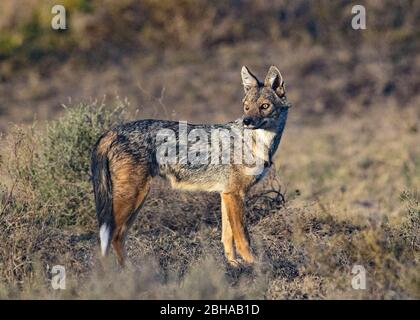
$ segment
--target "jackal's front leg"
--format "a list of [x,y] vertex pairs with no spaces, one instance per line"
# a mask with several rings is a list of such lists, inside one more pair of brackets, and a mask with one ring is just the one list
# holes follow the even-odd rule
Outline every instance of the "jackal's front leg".
[[238,263],[236,259],[236,255],[234,246],[234,242],[233,235],[231,227],[228,216],[227,207],[224,200],[222,195],[221,200],[222,225],[222,235],[221,240],[223,244],[226,258],[231,265],[237,267]]
[[233,193],[221,193],[222,201],[224,205],[226,210],[237,252],[239,253],[244,260],[248,263],[253,263],[254,259],[250,251],[249,241],[248,240],[245,232],[244,209],[244,201],[243,197],[239,194]]

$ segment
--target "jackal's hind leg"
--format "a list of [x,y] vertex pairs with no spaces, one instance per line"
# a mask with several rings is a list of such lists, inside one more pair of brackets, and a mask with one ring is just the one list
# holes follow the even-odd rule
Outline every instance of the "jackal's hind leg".
[[126,164],[116,167],[113,179],[113,209],[115,224],[115,229],[112,238],[112,245],[117,256],[120,265],[124,266],[126,253],[124,247],[126,236],[128,231],[145,200],[149,190],[150,176],[147,175],[145,170],[143,175],[142,172],[141,167],[134,167],[129,164]]
[[116,201],[116,205],[114,205],[116,226],[113,236],[112,240],[112,244],[118,259],[119,264],[124,267],[126,253],[124,247],[125,240],[129,229],[134,221],[137,214],[140,210],[145,200],[149,190],[149,186],[148,183],[140,187],[138,191],[136,196],[132,197],[121,198]]

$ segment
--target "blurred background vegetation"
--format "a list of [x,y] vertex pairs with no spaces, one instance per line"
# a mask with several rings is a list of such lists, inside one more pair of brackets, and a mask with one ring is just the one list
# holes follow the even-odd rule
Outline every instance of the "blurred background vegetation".
[[[418,23],[420,11],[417,1],[362,1],[368,11],[368,29],[363,32],[355,32],[350,27],[352,1],[346,0],[333,1],[319,0],[314,2],[301,0],[296,1],[286,0],[265,1],[235,0],[222,1],[196,0],[144,0],[140,1],[130,0],[117,1],[113,0],[69,0],[65,1],[25,0],[16,1],[6,0],[0,4],[0,55],[2,60],[33,63],[52,55],[61,61],[75,54],[92,57],[91,51],[95,49],[95,61],[110,58],[114,59],[141,50],[198,50],[208,49],[221,44],[230,44],[248,40],[282,41],[289,40],[323,45],[333,47],[342,44],[357,46],[362,42],[388,41],[396,56],[416,52],[415,39],[419,36]],[[51,7],[56,4],[64,5],[69,15],[68,26],[65,37],[51,29]]]
[[[169,118],[181,114],[189,120],[206,121],[205,113],[218,122],[239,115],[241,93],[239,73],[241,64],[247,64],[254,70],[263,74],[270,63],[278,65],[291,89],[293,100],[305,114],[340,113],[344,110],[356,113],[373,104],[385,104],[392,98],[401,106],[416,104],[420,90],[419,36],[420,3],[413,0],[359,1],[367,10],[367,30],[352,30],[351,25],[353,1],[257,0],[230,0],[226,1],[194,0],[121,0],[73,0],[61,1],[39,0],[5,0],[0,3],[0,123],[0,130],[5,132],[8,120],[31,122],[36,114],[37,119],[48,119],[61,109],[61,104],[70,98],[77,99],[107,95],[128,97],[134,109],[142,107],[144,116],[159,116]],[[67,10],[67,31],[54,31],[51,27],[51,9],[54,4],[63,4]],[[235,104],[237,112],[221,107]]]

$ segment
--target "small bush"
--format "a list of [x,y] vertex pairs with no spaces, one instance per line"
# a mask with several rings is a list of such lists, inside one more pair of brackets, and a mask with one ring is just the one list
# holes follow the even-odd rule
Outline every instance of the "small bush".
[[[88,105],[84,104],[67,109],[64,116],[58,120],[51,122],[43,129],[15,127],[8,137],[8,154],[2,161],[1,170],[3,179],[0,188],[0,222],[1,228],[0,269],[2,276],[11,281],[19,283],[32,272],[32,261],[35,253],[46,249],[47,242],[56,243],[57,248],[67,226],[82,226],[88,230],[93,228],[95,219],[89,169],[90,151],[100,134],[107,129],[123,120],[125,112],[125,103],[120,103],[113,109],[105,107],[103,103],[95,102]],[[66,252],[66,245],[58,251]]]
[[401,235],[408,243],[414,249],[420,252],[420,199],[419,195],[413,192],[405,191],[401,194],[401,200],[405,202],[407,207],[408,214],[404,223],[401,231]]
[[49,122],[44,130],[37,130],[33,128],[26,130],[18,127],[11,133],[9,142],[12,151],[7,162],[7,175],[14,188],[19,190],[19,201],[26,203],[30,199],[30,205],[37,210],[48,207],[48,218],[60,225],[86,224],[92,219],[85,214],[92,211],[90,173],[89,169],[91,149],[101,133],[123,120],[124,114],[124,105],[120,104],[113,109],[106,108],[104,104],[95,103],[88,105],[84,104],[67,109],[65,116],[55,121]]

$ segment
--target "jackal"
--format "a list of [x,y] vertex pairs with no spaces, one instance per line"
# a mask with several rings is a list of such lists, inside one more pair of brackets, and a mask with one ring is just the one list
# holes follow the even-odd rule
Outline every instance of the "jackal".
[[[238,265],[237,252],[245,263],[253,263],[254,257],[250,250],[249,238],[244,217],[244,198],[248,190],[261,179],[272,164],[272,158],[278,147],[286,122],[288,110],[291,105],[286,98],[285,85],[279,70],[271,65],[263,84],[244,66],[241,71],[242,80],[245,93],[243,100],[244,114],[242,118],[223,124],[212,125],[200,124],[181,124],[175,121],[157,120],[140,120],[120,125],[103,134],[97,142],[92,153],[91,166],[102,256],[107,255],[111,242],[120,264],[124,265],[125,258],[124,243],[128,231],[145,200],[153,177],[160,176],[167,179],[173,187],[188,190],[219,192],[221,196],[222,234],[221,239],[228,262],[233,265]],[[253,166],[236,157],[231,156],[235,154],[250,156],[255,160]],[[226,132],[230,135],[218,135],[224,139],[214,140],[213,132]],[[229,152],[219,152],[227,142]],[[247,143],[243,137],[247,134],[252,138]],[[170,145],[170,132],[175,138]],[[232,144],[232,140],[245,142]],[[211,140],[202,134],[212,135]],[[188,138],[182,138],[182,134],[187,134]],[[262,164],[258,169],[256,163]],[[196,157],[201,151],[201,156]]]

